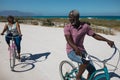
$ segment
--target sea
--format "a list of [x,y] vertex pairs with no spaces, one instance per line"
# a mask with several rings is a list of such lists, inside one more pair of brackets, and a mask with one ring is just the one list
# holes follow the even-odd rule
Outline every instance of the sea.
[[[119,20],[120,22],[120,16],[80,16],[80,18],[95,19],[99,19],[112,20]],[[29,16],[32,18],[37,18],[35,19],[42,18],[68,18],[68,16]]]

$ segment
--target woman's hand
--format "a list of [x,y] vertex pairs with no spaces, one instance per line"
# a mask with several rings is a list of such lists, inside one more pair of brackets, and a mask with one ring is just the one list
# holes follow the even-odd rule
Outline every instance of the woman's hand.
[[22,37],[24,35],[20,34],[18,35]]
[[4,35],[4,33],[1,33],[1,35]]

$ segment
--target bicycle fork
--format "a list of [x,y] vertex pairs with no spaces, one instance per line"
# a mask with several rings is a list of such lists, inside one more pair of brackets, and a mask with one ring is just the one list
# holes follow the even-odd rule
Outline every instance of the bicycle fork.
[[13,55],[17,56],[15,55],[17,54],[12,53],[15,51],[16,47],[14,43],[12,41],[12,44],[10,46],[10,59],[13,59]]

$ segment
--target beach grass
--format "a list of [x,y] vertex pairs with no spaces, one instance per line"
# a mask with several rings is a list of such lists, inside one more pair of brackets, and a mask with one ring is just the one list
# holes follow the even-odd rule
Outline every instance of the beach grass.
[[[24,17],[16,16],[15,19],[17,21],[20,23],[30,24],[35,25],[50,26],[50,27],[53,26],[62,27],[63,28],[68,22],[69,24],[69,22],[68,18],[34,18],[27,16],[29,17]],[[103,26],[109,28],[116,29],[114,30],[120,31],[120,20],[114,20],[100,19],[91,18],[93,19],[83,18],[81,18],[80,21],[87,22],[88,22],[92,25],[96,26],[100,26],[98,27]],[[7,21],[6,18],[7,17],[1,16],[0,17],[0,22],[6,22]]]
[[103,26],[113,28],[120,28],[120,21],[116,20],[112,20],[100,19],[91,19],[83,18],[85,19],[81,19],[81,21],[89,22],[96,25],[101,26]]

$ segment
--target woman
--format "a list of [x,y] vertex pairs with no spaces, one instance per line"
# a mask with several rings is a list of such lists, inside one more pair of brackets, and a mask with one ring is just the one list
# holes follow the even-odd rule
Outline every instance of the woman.
[[9,51],[10,44],[10,40],[11,40],[10,36],[13,36],[14,38],[15,43],[17,48],[18,55],[18,59],[20,59],[21,45],[20,47],[21,40],[21,36],[22,36],[19,23],[14,21],[14,17],[12,16],[8,16],[7,19],[8,23],[6,24],[5,25],[3,30],[1,34],[2,35],[4,35],[4,32],[8,32],[7,33],[5,37],[5,39],[8,45],[8,49]]

